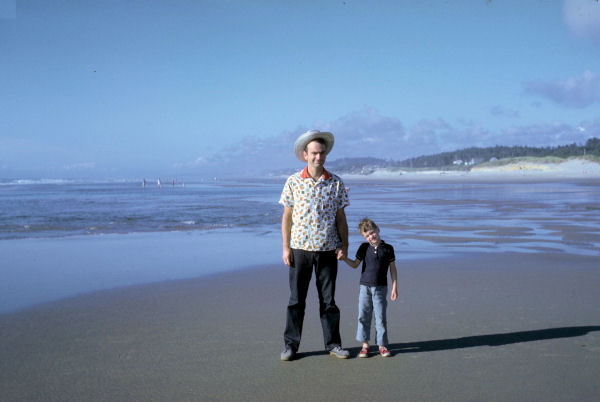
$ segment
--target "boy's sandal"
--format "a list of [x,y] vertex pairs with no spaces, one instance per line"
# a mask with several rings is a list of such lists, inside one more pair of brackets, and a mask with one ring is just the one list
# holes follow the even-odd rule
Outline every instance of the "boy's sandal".
[[382,357],[388,357],[392,355],[386,347],[379,347],[379,352]]
[[368,349],[366,348],[362,348],[358,356],[358,357],[363,358],[369,357],[368,356]]

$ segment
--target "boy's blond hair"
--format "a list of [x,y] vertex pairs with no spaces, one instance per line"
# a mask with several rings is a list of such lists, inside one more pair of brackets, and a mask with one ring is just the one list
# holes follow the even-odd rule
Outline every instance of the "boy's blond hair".
[[367,218],[363,218],[358,224],[358,228],[361,234],[367,232],[371,230],[375,230],[379,229],[378,227],[371,219]]

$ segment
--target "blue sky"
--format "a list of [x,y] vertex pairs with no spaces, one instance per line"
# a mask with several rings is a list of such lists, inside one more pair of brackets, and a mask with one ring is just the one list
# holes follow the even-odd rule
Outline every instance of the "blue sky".
[[294,138],[307,129],[331,130],[336,136],[336,144],[329,158],[365,156],[399,159],[474,146],[513,145],[543,146],[585,142],[590,137],[600,137],[600,4],[595,0],[538,0],[390,1],[342,0],[300,1],[218,0],[178,1],[0,0],[0,177],[56,178],[63,177],[118,178],[198,178],[301,166],[292,153]]

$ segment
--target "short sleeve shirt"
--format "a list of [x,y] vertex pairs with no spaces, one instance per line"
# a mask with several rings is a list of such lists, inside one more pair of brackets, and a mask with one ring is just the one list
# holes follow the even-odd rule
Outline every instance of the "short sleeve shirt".
[[286,207],[293,208],[290,247],[307,251],[327,251],[334,250],[342,244],[337,230],[335,218],[338,210],[349,205],[347,190],[341,178],[324,170],[323,176],[315,182],[310,176],[306,167],[304,170],[293,175],[288,178],[283,189],[279,203]]
[[361,244],[356,254],[356,259],[363,261],[360,284],[370,286],[387,286],[387,274],[390,263],[395,261],[395,255],[393,247],[382,240],[377,248],[377,249],[368,243],[366,242]]

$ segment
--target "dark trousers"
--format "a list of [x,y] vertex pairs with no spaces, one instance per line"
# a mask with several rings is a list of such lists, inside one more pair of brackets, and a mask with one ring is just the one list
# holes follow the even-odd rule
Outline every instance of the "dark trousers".
[[337,271],[337,260],[335,251],[313,252],[293,249],[294,263],[289,269],[290,298],[287,309],[287,318],[284,339],[285,345],[295,351],[299,348],[305,311],[307,294],[314,267],[319,302],[319,309],[325,347],[327,351],[342,344],[339,331],[340,312],[334,300]]

